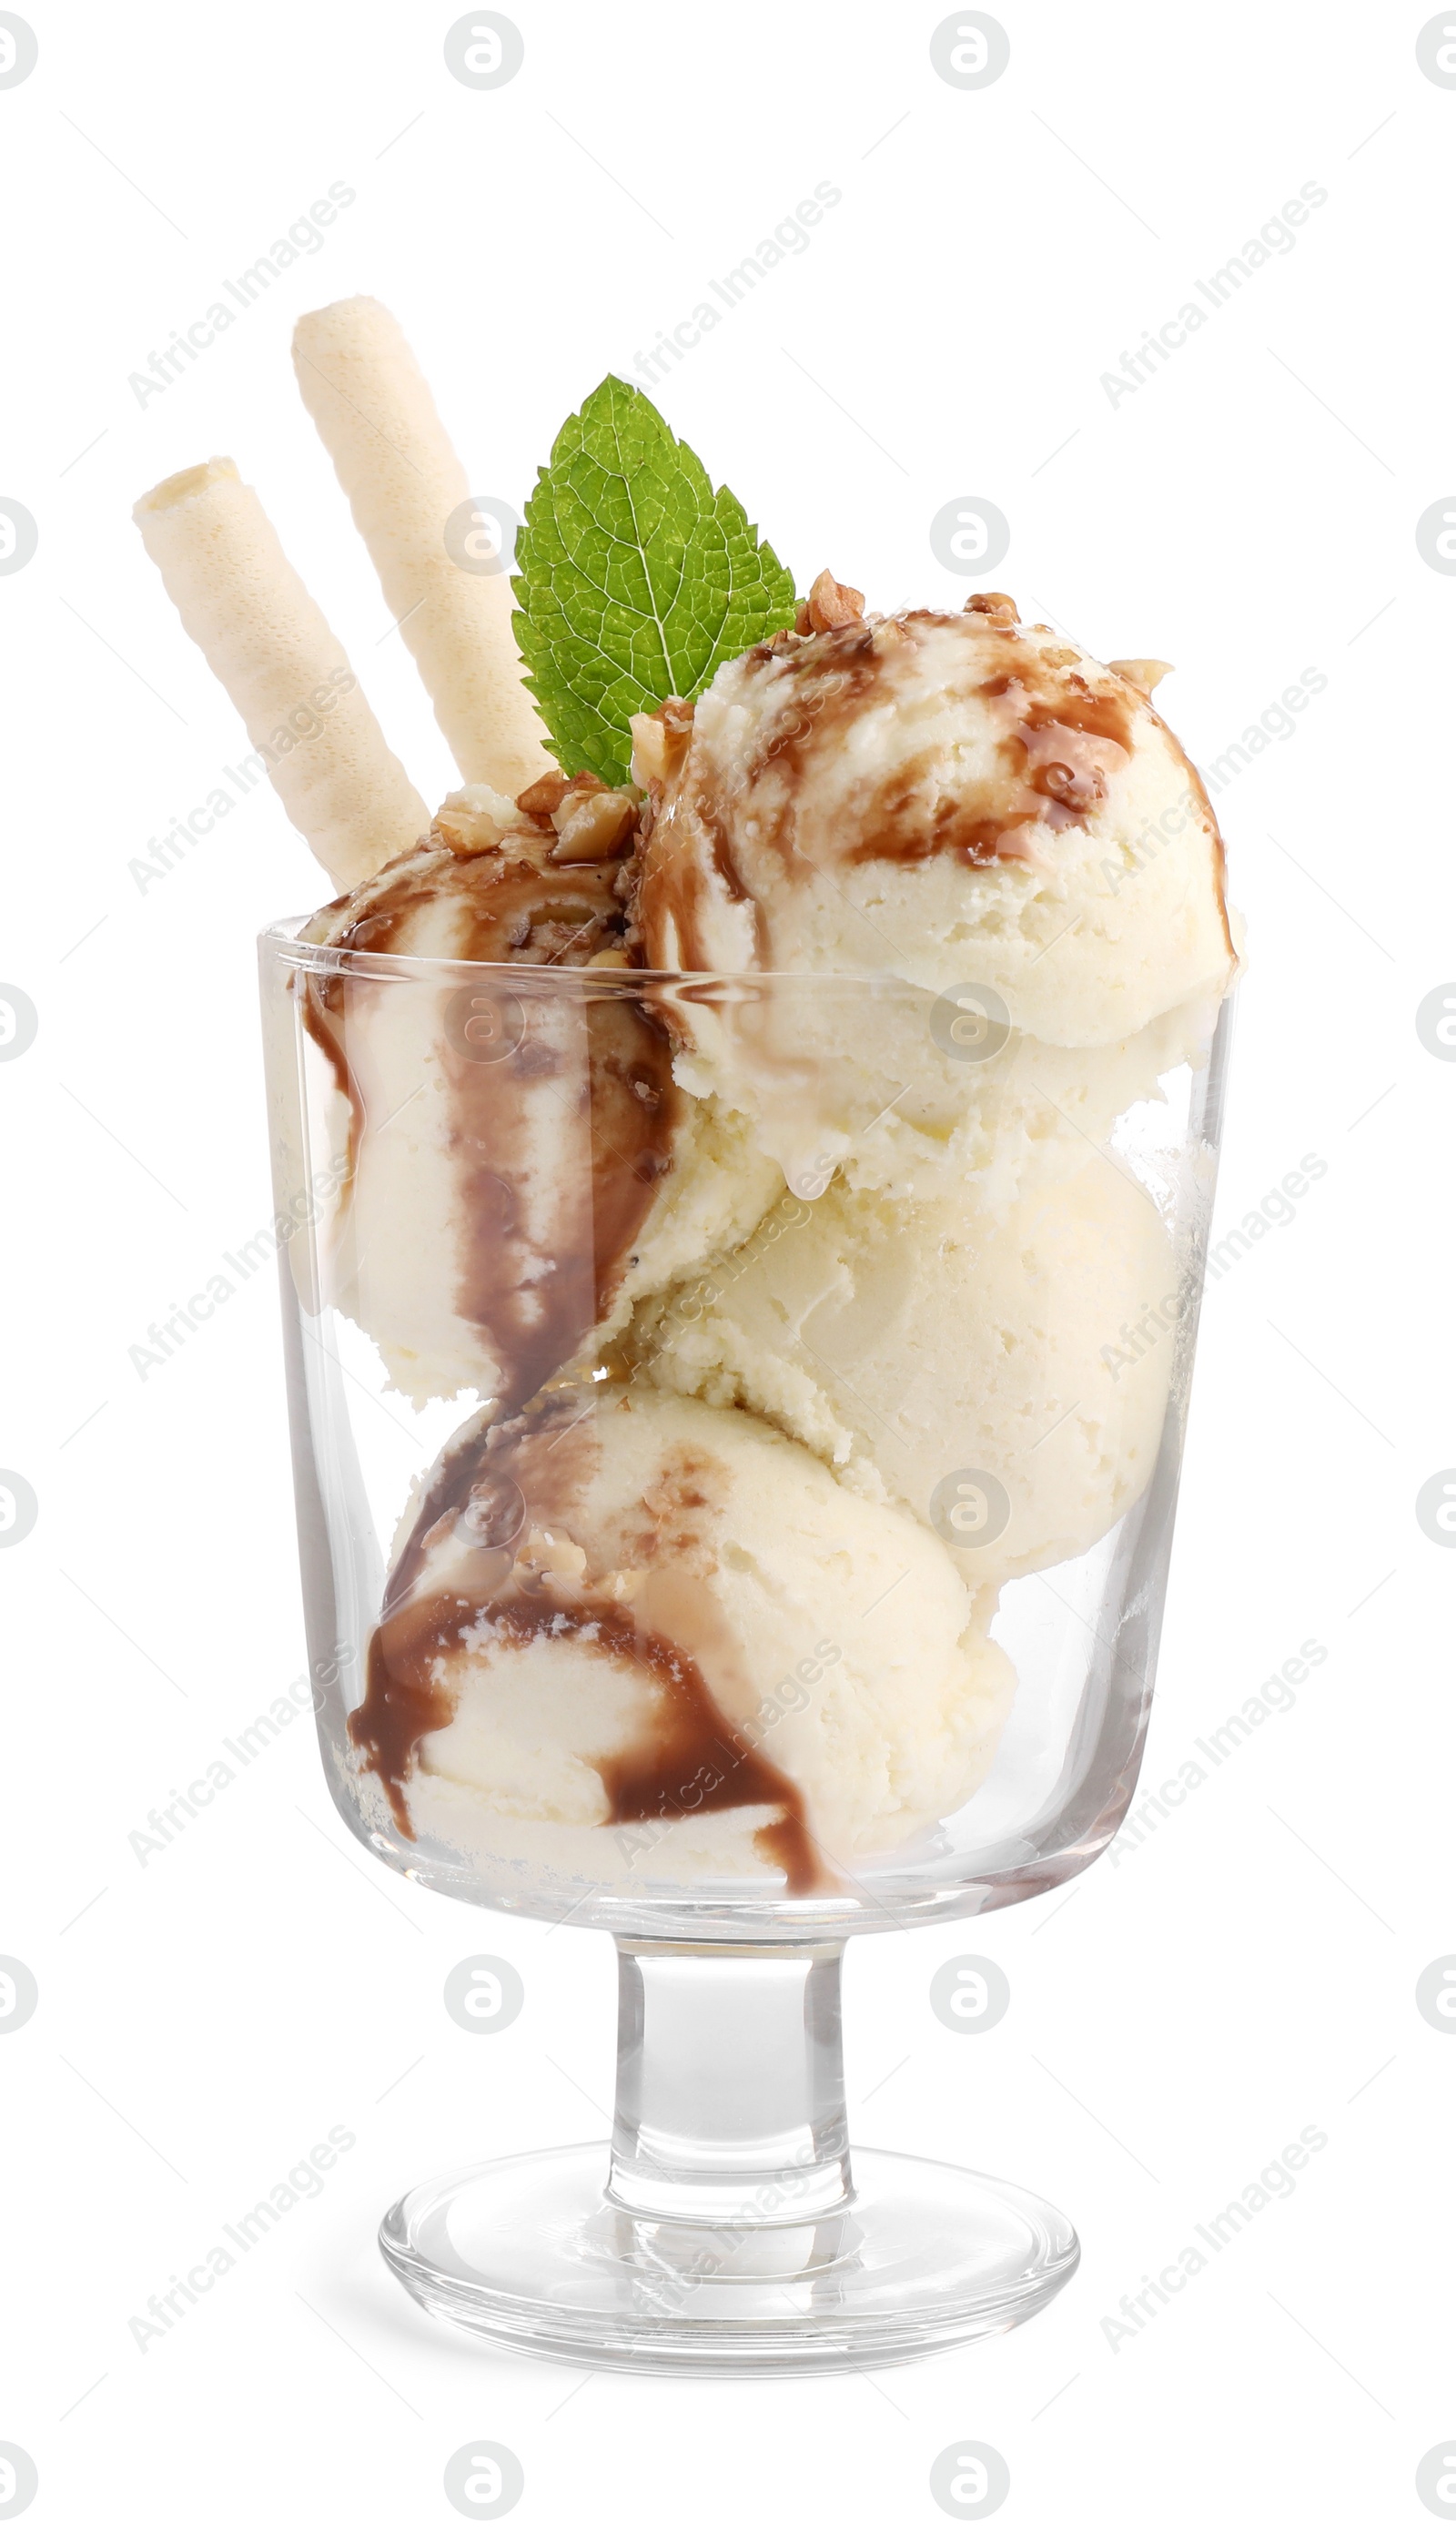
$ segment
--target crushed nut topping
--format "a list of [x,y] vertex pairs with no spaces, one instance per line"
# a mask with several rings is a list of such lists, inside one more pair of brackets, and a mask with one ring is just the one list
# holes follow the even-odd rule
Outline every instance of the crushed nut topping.
[[652,781],[662,781],[665,777],[666,754],[666,732],[661,719],[657,715],[636,714],[631,719],[632,751],[631,768],[634,780],[644,787]]
[[503,835],[519,822],[514,802],[483,785],[473,785],[449,794],[439,809],[425,841],[443,845],[462,859],[496,849]]
[[1149,695],[1164,676],[1172,671],[1172,663],[1154,659],[1115,659],[1107,663],[1110,669],[1123,677]]
[[865,611],[865,593],[838,582],[826,566],[816,577],[812,585],[809,597],[801,608],[794,629],[799,635],[825,632],[862,619]]
[[963,611],[984,615],[999,624],[1016,624],[1019,612],[1015,600],[1003,593],[975,593],[967,600]]
[[632,752],[631,771],[633,783],[647,791],[653,784],[662,785],[682,760],[694,721],[695,708],[693,702],[670,696],[653,714],[642,713],[631,716]]
[[571,785],[571,777],[561,772],[551,772],[537,778],[516,796],[515,805],[524,815],[533,819],[547,818],[559,805]]
[[590,786],[573,784],[551,817],[558,837],[550,856],[555,863],[594,863],[612,859],[629,844],[636,824],[637,798],[632,788],[608,789],[595,777],[589,777]]

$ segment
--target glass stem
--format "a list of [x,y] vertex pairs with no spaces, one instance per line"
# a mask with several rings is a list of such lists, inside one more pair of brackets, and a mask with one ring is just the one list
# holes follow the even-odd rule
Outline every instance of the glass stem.
[[746,2228],[801,2221],[845,2204],[851,2193],[842,2056],[840,1987],[843,1943],[733,1946],[642,1942],[619,1936],[619,2033],[617,2090],[609,2197],[636,2216]]

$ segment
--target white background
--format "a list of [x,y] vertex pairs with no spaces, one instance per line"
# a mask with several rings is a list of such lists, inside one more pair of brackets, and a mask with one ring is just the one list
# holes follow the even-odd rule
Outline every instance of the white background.
[[[0,100],[7,392],[0,488],[39,522],[36,558],[0,584],[10,846],[1,971],[39,1010],[35,1045],[3,1066],[8,1371],[0,1459],[35,1488],[38,1524],[1,1559],[9,1641],[0,1943],[38,1979],[39,2010],[0,2042],[9,2151],[0,2432],[37,2461],[36,2526],[452,2523],[441,2469],[469,2438],[507,2444],[526,2469],[521,2524],[941,2523],[926,2475],[947,2444],[975,2436],[1008,2459],[1007,2526],[1420,2525],[1417,2463],[1455,2429],[1448,2162],[1456,2038],[1419,2017],[1415,1980],[1456,1945],[1451,1874],[1450,1556],[1416,1525],[1417,1487],[1456,1458],[1448,1334],[1453,1067],[1423,1051],[1415,1007],[1455,970],[1451,691],[1456,586],[1417,552],[1416,519],[1452,489],[1450,267],[1456,98],[1417,67],[1420,7],[1010,5],[1006,75],[967,94],[931,70],[936,8],[513,4],[527,60],[508,87],[474,93],[443,66],[452,8],[28,4],[39,67]],[[825,561],[881,605],[964,597],[926,542],[943,502],[980,493],[1012,522],[998,584],[1106,656],[1157,653],[1178,664],[1158,699],[1205,768],[1309,666],[1327,686],[1218,796],[1251,938],[1218,1230],[1314,1152],[1327,1174],[1208,1295],[1148,1780],[1156,1783],[1309,1637],[1328,1655],[1282,1712],[1145,1843],[1054,1898],[983,1922],[852,1945],[847,2009],[856,2134],[1017,2177],[1074,2215],[1086,2264],[1051,2311],[1010,2338],[874,2379],[741,2388],[585,2376],[492,2356],[419,2316],[375,2258],[374,2221],[400,2187],[459,2160],[604,2130],[614,1987],[607,1938],[468,1916],[372,1869],[328,1809],[306,1718],[144,1870],[128,1837],[304,1667],[274,1289],[266,1271],[144,1382],[128,1350],[270,1214],[254,1011],[253,933],[321,893],[305,849],[262,791],[144,893],[128,868],[244,752],[242,725],[182,634],[128,514],[168,471],[225,449],[254,484],[425,795],[448,787],[444,751],[292,380],[287,340],[300,311],[363,289],[402,317],[479,490],[520,503],[565,414],[697,303],[821,179],[844,201],[670,376],[659,402],[806,582]],[[127,2324],[337,2123],[358,2139],[325,2186],[144,2354]],[[337,180],[358,194],[325,240],[144,410],[127,379]],[[1328,2137],[1298,2184],[1115,2351],[1100,2324],[1309,2124]],[[1114,406],[1098,380],[1309,181],[1329,200],[1165,368]],[[469,2038],[442,2010],[445,1972],[480,1949],[517,1963],[528,2001],[508,2033]],[[1013,2006],[994,2033],[955,2036],[928,2009],[931,1971],[968,1950],[1003,1964]]]

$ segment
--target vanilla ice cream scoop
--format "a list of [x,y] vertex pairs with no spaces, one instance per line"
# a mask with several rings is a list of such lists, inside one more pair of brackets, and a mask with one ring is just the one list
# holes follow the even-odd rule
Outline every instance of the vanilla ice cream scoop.
[[1213,1000],[1177,1005],[1129,1038],[1086,1049],[1049,1045],[1004,1025],[980,989],[940,997],[895,978],[868,979],[791,974],[738,979],[712,992],[676,996],[664,1013],[678,1046],[673,1077],[687,1091],[721,1102],[746,1121],[757,1147],[779,1163],[792,1193],[817,1198],[836,1171],[856,1189],[879,1190],[912,1203],[960,1198],[996,1213],[1039,1186],[1076,1173],[1131,1107],[1163,1097],[1161,1084],[1181,1066],[1204,1060],[1218,1013]]
[[654,813],[643,851],[637,913],[649,966],[897,976],[940,996],[970,983],[990,991],[1006,1024],[1049,1046],[1094,1048],[1129,1039],[1176,1006],[1221,998],[1237,964],[1224,894],[1222,841],[1199,777],[1131,671],[1107,669],[1049,627],[1020,625],[1010,601],[976,597],[963,614],[920,608],[776,636],[723,666],[693,708],[676,706],[639,740],[640,769],[653,778]]
[[643,1307],[626,1343],[640,1371],[668,1389],[758,1412],[832,1467],[845,1485],[877,1501],[899,1503],[944,1537],[968,1582],[992,1583],[1086,1552],[1147,1487],[1155,1462],[1170,1385],[1180,1312],[1180,1277],[1156,1205],[1113,1157],[1097,1155],[1075,1177],[1017,1203],[1001,1221],[963,1200],[912,1206],[835,1184],[773,1242],[751,1241],[745,1255]]
[[397,1563],[369,1657],[368,1690],[350,1726],[364,1764],[383,1782],[401,1827],[502,1859],[525,1852],[612,1880],[677,1873],[690,1854],[701,1869],[778,1873],[793,1891],[835,1886],[846,1854],[893,1847],[965,1802],[987,1771],[1013,1689],[1011,1665],[977,1623],[973,1598],[938,1539],[896,1508],[851,1493],[809,1452],[745,1413],[644,1391],[600,1393],[571,1388],[513,1423],[469,1426],[433,1471]]
[[[394,1386],[418,1403],[469,1390],[519,1407],[592,1332],[621,1325],[635,1300],[727,1238],[745,1237],[783,1183],[776,1163],[749,1147],[745,1125],[688,1098],[673,1082],[668,1039],[639,996],[614,980],[626,961],[617,860],[557,861],[559,848],[610,850],[628,832],[572,836],[573,808],[608,827],[619,795],[554,780],[563,831],[482,791],[455,796],[421,844],[315,917],[304,937],[352,953],[349,967],[302,979],[306,1024],[333,1077],[341,1200],[326,1234],[326,1295],[376,1341]],[[531,990],[532,969],[585,969],[579,992]],[[411,976],[407,960],[486,962],[442,985],[437,971]]]

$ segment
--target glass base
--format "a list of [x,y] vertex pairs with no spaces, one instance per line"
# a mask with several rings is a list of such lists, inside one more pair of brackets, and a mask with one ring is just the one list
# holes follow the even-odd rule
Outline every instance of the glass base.
[[1055,2209],[1013,2185],[917,2158],[857,2148],[852,2196],[833,2210],[793,2218],[791,2182],[782,2218],[703,2223],[636,2216],[606,2196],[610,2155],[605,2144],[565,2148],[479,2164],[417,2187],[386,2214],[378,2236],[384,2259],[417,2301],[433,2314],[527,2354],[590,2367],[698,2376],[783,2375],[888,2367],[1013,2327],[1039,2311],[1074,2273],[1081,2253],[1073,2227]]

